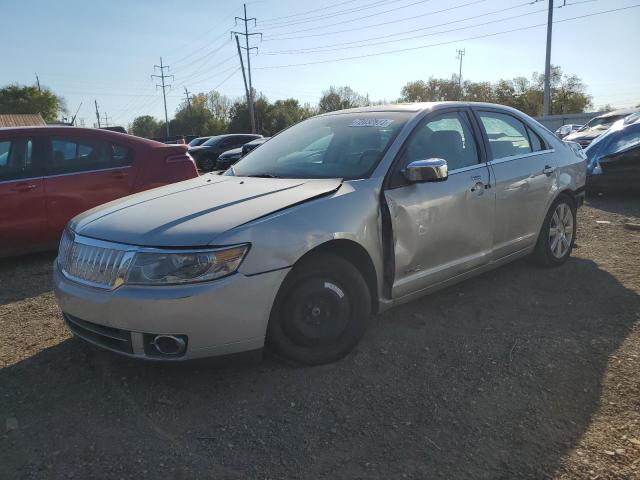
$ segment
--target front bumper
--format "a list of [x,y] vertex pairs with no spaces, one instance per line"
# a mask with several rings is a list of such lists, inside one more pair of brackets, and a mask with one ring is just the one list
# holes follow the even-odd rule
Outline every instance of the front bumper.
[[[54,293],[68,325],[75,335],[91,343],[127,356],[157,360],[183,360],[229,354],[263,348],[269,315],[277,292],[289,269],[284,269],[251,276],[238,273],[210,282],[197,284],[173,286],[142,286],[124,285],[114,290],[104,290],[83,285],[69,280],[60,272],[56,260],[54,264]],[[147,345],[150,335],[178,335],[188,337],[186,352],[180,357],[149,355]],[[122,349],[122,343],[113,340],[119,336],[131,343]]]

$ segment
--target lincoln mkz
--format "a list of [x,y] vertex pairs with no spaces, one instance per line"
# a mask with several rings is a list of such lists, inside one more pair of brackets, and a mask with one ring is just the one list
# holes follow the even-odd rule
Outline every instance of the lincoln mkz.
[[273,137],[222,175],[211,174],[124,198],[83,213],[71,220],[62,237],[54,271],[55,293],[68,327],[81,339],[122,354],[144,359],[181,360],[269,348],[273,353],[299,363],[316,364],[334,361],[346,355],[362,337],[371,315],[527,255],[545,266],[559,266],[570,256],[576,233],[576,211],[584,197],[586,157],[578,145],[562,142],[551,132],[518,110],[490,104],[444,102],[370,107],[333,112],[305,120]]

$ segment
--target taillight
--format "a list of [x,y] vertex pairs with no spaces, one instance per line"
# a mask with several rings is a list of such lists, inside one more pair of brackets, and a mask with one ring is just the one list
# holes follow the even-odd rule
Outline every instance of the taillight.
[[188,162],[192,163],[195,165],[194,159],[187,153],[182,153],[184,154],[172,155],[167,157],[165,161],[167,164],[171,163]]

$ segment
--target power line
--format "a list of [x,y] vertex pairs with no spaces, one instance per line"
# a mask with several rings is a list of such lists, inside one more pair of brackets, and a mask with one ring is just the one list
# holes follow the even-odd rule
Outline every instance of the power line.
[[[275,20],[283,19],[292,17],[297,16],[303,16],[312,13],[332,8],[336,6],[342,6],[351,3],[358,0],[346,0],[348,1],[343,1],[323,7],[305,12],[297,13],[285,16],[268,18],[263,22],[269,22]],[[262,21],[261,24],[262,26]]]
[[[431,29],[440,26],[448,25],[488,15],[489,14],[483,14],[462,19],[443,23],[409,31],[403,33],[387,35],[378,37],[371,37],[365,40],[354,41],[314,47],[310,47],[306,49],[292,50],[284,50],[268,52],[263,52],[264,55],[311,53],[319,53],[340,50],[347,48],[359,48],[416,39],[436,35],[474,28],[502,22],[539,13],[546,11],[546,8],[534,11],[497,19],[473,25],[467,25],[460,27],[422,35],[417,35],[398,39],[367,43],[360,45],[350,45],[352,44],[379,38],[386,38],[416,31]],[[501,10],[498,10],[490,13],[499,13]],[[331,47],[340,47],[338,48],[329,48]],[[501,11],[509,10],[509,8]]]
[[[417,50],[438,46],[479,39],[542,27],[547,23],[539,24],[480,35],[449,41],[391,50],[386,51],[360,55],[308,62],[258,67],[255,68],[262,70],[267,69],[274,69],[313,65],[330,63],[378,56]],[[553,23],[563,23],[569,21],[591,17],[609,13],[627,10],[640,7],[640,4],[635,5],[578,16],[556,21]]]
[[237,68],[235,65],[229,68],[226,68],[212,73],[213,70],[218,68],[236,58],[236,54],[235,53],[205,70],[200,71],[196,72],[185,79],[180,85],[181,86],[188,82],[191,85],[197,84],[201,78],[206,77],[213,77],[227,72],[233,68]]
[[[342,24],[355,22],[363,19],[381,15],[413,6],[419,4],[426,3],[432,0],[419,0],[410,4],[374,13],[338,22],[334,22],[329,25],[324,25],[313,27],[308,27],[302,30],[295,31],[290,33],[294,33],[305,32],[311,30],[315,30],[328,27],[327,26],[341,25]],[[279,26],[274,28],[282,28],[287,27],[290,25],[285,25],[281,27]]]
[[166,101],[166,88],[171,88],[170,83],[169,85],[165,84],[165,78],[171,77],[173,81],[173,75],[166,75],[164,71],[165,67],[168,71],[169,66],[163,65],[162,58],[160,56],[160,65],[154,65],[154,70],[159,69],[161,75],[152,74],[151,77],[154,78],[161,78],[161,85],[156,84],[156,88],[161,87],[163,95],[164,103],[165,118],[166,134],[168,140],[170,133],[168,117]]
[[[279,37],[265,36],[264,42],[320,37],[352,32],[401,22],[445,12],[484,2],[488,0],[475,0],[464,4],[451,7],[418,15],[415,15],[398,19],[360,27],[356,27],[335,31],[306,35],[283,37]],[[529,5],[532,3],[528,0],[527,2],[514,6],[498,10],[500,12]],[[399,33],[391,34],[388,36],[394,36],[415,31],[423,30],[422,28]],[[467,18],[478,18],[496,13],[495,11]],[[308,30],[302,30],[297,32],[303,32]],[[463,21],[464,19],[453,22]],[[443,25],[445,25],[452,22],[448,22]],[[291,33],[298,33],[296,32],[288,32]]]
[[[385,5],[387,5],[401,1],[407,1],[405,0],[378,0],[369,4],[321,15],[310,17],[306,19],[300,19],[291,21],[277,22],[261,22],[261,26],[264,26],[268,28],[279,28],[322,20],[328,18],[332,18],[338,16],[347,15],[354,12],[360,12],[365,10],[379,7]],[[422,0],[422,2],[431,1],[429,0]]]
[[181,86],[188,82],[193,83],[197,79],[210,75],[212,70],[217,68],[227,63],[236,57],[235,53],[205,70],[201,71],[197,71],[191,75],[184,79],[180,85]]

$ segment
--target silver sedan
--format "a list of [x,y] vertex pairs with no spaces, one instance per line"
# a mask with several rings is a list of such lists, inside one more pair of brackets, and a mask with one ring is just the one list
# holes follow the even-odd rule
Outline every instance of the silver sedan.
[[584,197],[586,159],[580,148],[563,142],[534,120],[514,109],[490,104],[441,102],[420,104],[380,106],[334,112],[308,119],[280,133],[220,176],[211,174],[121,199],[79,215],[70,222],[64,234],[54,271],[55,294],[68,326],[77,337],[115,352],[144,359],[180,360],[261,349],[266,345],[275,353],[297,362],[316,364],[333,361],[347,354],[364,334],[370,315],[528,255],[547,266],[559,266],[570,256],[576,234],[576,211]]

